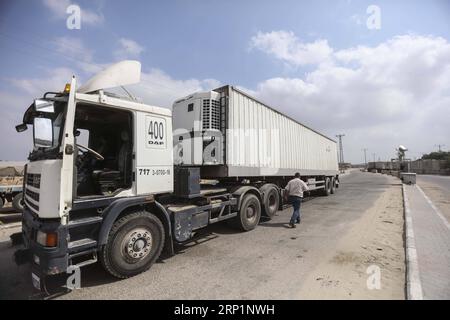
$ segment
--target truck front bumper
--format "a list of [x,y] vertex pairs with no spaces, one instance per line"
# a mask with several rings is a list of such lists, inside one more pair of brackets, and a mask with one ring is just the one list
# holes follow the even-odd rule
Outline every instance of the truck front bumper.
[[[32,272],[41,276],[54,275],[66,272],[68,265],[68,253],[67,246],[68,230],[66,226],[62,226],[59,219],[40,219],[28,209],[24,207],[22,222],[22,234],[26,251],[32,267]],[[38,230],[47,233],[57,233],[57,247],[46,247],[40,244],[36,240]]]

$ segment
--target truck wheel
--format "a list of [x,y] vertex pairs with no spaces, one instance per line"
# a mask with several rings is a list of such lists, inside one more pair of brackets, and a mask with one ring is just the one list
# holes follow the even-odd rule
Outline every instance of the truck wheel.
[[240,229],[244,231],[249,231],[255,228],[260,221],[261,213],[261,205],[259,200],[257,196],[253,194],[249,193],[244,196],[238,216],[236,218],[236,226]]
[[330,189],[330,193],[333,194],[335,193],[336,183],[336,182],[334,177],[331,178]]
[[164,228],[161,222],[157,217],[150,213],[145,211],[139,211],[127,215],[121,218],[114,223],[109,233],[107,243],[103,248],[100,257],[103,266],[109,273],[118,278],[127,278],[138,274],[148,270],[160,255],[163,248],[165,237]]
[[12,204],[13,208],[17,211],[22,212],[23,210],[23,193],[21,192],[17,194],[16,194],[13,199]]
[[0,208],[2,208],[4,204],[4,202],[2,198],[0,196]]
[[325,196],[329,196],[331,191],[329,190],[331,189],[330,185],[331,183],[330,178],[326,177],[325,180],[323,192],[324,197]]
[[280,202],[279,194],[276,188],[275,187],[271,187],[268,191],[264,193],[264,215],[269,218],[271,218],[275,215],[278,210]]

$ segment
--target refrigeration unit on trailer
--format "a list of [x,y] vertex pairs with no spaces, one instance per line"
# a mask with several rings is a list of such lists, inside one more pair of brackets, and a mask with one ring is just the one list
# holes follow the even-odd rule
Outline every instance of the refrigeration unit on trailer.
[[283,205],[283,188],[296,172],[300,172],[313,189],[319,189],[326,195],[333,193],[338,182],[335,142],[285,116],[230,86],[203,93],[196,93],[175,102],[172,110],[139,103],[133,96],[123,97],[104,90],[139,82],[141,65],[136,61],[123,61],[109,67],[78,88],[75,76],[62,92],[48,92],[31,104],[24,114],[23,123],[15,127],[19,133],[32,125],[34,145],[24,172],[24,205],[22,227],[24,246],[16,255],[18,261],[25,259],[31,263],[33,284],[39,289],[45,289],[46,276],[65,273],[69,267],[83,266],[100,261],[107,271],[118,278],[126,278],[145,271],[164,253],[170,255],[174,253],[173,244],[189,241],[198,230],[216,222],[227,220],[241,230],[250,231],[258,225],[261,215],[272,217]]

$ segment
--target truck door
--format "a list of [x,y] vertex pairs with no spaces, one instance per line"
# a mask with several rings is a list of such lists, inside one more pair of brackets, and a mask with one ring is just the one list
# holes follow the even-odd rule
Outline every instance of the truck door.
[[172,141],[172,124],[170,116],[143,112],[136,112],[135,122],[136,154],[136,167],[135,171],[136,181],[136,194],[141,195],[141,194],[173,192],[173,164]]
[[76,149],[74,137],[75,100],[76,90],[76,79],[74,76],[71,82],[64,129],[63,137],[60,151],[62,152],[63,158],[61,173],[60,190],[60,194],[59,213],[63,220],[62,219],[63,224],[67,221],[67,217],[72,207],[74,175],[74,162]]

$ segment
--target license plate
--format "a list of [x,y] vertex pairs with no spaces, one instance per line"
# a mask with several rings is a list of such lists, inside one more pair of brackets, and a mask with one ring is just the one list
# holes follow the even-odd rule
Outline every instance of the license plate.
[[40,277],[33,273],[31,274],[32,278],[32,283],[35,288],[40,291],[41,290]]

